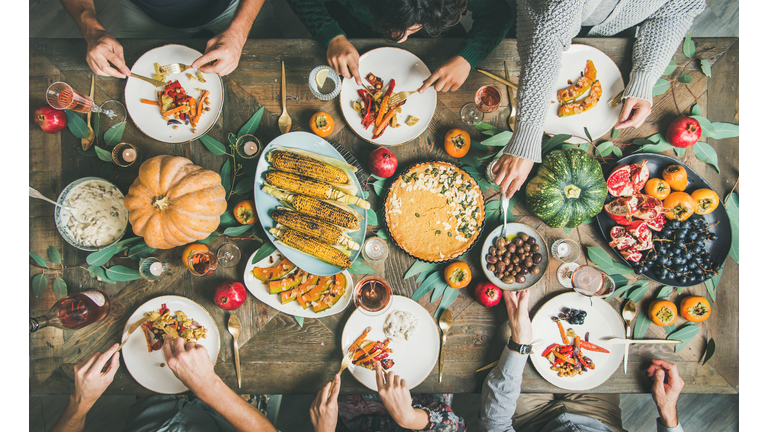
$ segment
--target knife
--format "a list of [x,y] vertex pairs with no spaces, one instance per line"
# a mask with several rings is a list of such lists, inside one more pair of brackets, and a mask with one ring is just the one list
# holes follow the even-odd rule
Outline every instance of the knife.
[[644,339],[636,340],[632,339],[612,338],[607,338],[600,341],[615,345],[644,344],[678,344],[683,342],[679,340],[671,340],[649,339]]
[[132,324],[129,328],[126,335],[125,334],[123,342],[118,346],[117,352],[121,351],[120,350],[128,340],[133,332],[139,328],[143,323],[147,321],[146,317],[145,316],[140,319]]

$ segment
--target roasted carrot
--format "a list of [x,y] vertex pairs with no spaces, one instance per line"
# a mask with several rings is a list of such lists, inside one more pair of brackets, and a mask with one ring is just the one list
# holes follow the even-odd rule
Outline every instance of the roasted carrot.
[[140,99],[141,103],[152,105],[159,105],[159,102],[157,101],[146,99],[142,99],[144,98]]
[[182,105],[167,111],[162,115],[167,119],[171,115],[183,112],[189,112],[189,107],[184,105]]
[[[363,361],[362,357],[364,356],[369,357],[372,352],[376,350],[378,343],[371,343],[365,347],[358,345],[354,345],[357,349],[353,357],[353,363],[356,363],[360,361]],[[356,347],[361,346],[358,348]]]
[[564,345],[570,345],[570,341],[569,341],[561,321],[557,320],[559,321],[556,321],[559,329],[562,340]]
[[586,341],[581,341],[580,344],[581,348],[592,351],[606,353],[610,353],[610,351],[599,346],[598,346]]
[[391,119],[394,115],[397,112],[393,109],[392,109],[388,111],[381,124],[376,127],[374,131],[373,138],[377,138],[389,124]]
[[576,364],[576,361],[573,359],[565,356],[556,351],[551,352],[558,358],[562,360],[567,363],[574,365]]
[[384,96],[381,102],[379,110],[377,114],[377,117],[375,121],[375,126],[377,127],[381,124],[384,117],[388,110],[388,107],[389,95],[385,95],[387,96]]
[[372,331],[372,326],[368,326],[364,331],[350,346],[349,350],[353,350],[358,348],[356,347],[358,346],[363,342],[370,331]]

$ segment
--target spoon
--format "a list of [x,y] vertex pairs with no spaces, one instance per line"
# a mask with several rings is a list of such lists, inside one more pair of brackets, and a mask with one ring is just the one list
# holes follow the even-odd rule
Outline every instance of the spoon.
[[83,224],[86,223],[80,220],[75,216],[74,209],[60,204],[44,196],[40,192],[33,188],[29,186],[29,196],[35,198],[43,200],[55,205],[67,211],[72,217],[75,221],[79,223]]
[[505,235],[506,231],[507,219],[507,213],[509,208],[510,198],[507,197],[506,194],[502,194],[501,197],[501,204],[503,216],[503,222],[501,234],[501,237],[506,238]]
[[234,339],[234,353],[238,386],[238,388],[241,388],[241,374],[239,354],[239,347],[237,341],[239,335],[241,330],[241,325],[239,320],[234,314],[230,316],[228,323],[228,330],[232,335]]
[[[631,322],[634,318],[636,314],[636,306],[635,302],[630,298],[625,304],[622,311],[622,317],[624,318],[626,326],[626,335],[627,339],[631,339]],[[624,373],[627,374],[627,361],[629,346],[627,343],[624,348]]]
[[[81,139],[81,146],[84,151],[89,149],[94,139],[95,134],[93,129],[91,125],[91,112],[88,112],[86,122],[88,130],[87,131],[86,137]],[[92,75],[91,85],[89,97],[93,101],[94,93],[95,81],[95,77],[96,76]]]
[[[514,131],[514,125],[516,117],[516,101],[514,95],[513,89],[507,86],[507,90],[508,94],[510,107],[511,111],[508,119],[508,123],[511,131]],[[505,76],[508,82],[510,80],[510,76],[507,65],[507,61],[504,61],[505,71]]]
[[287,113],[286,104],[286,88],[285,73],[284,62],[281,62],[282,66],[282,76],[281,91],[282,105],[283,109],[282,113],[278,119],[278,127],[282,135],[290,130],[291,124],[291,116]]
[[442,339],[440,352],[439,367],[439,382],[443,382],[442,381],[444,358],[444,347],[446,343],[448,330],[451,328],[453,319],[452,314],[447,308],[441,315],[439,319],[439,326],[441,330],[442,335]]

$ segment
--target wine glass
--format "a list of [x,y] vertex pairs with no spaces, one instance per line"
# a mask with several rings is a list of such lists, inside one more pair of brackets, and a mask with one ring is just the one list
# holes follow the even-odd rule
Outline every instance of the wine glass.
[[236,265],[239,261],[241,257],[241,253],[239,248],[235,244],[231,243],[224,243],[217,251],[217,255],[218,263],[225,267],[232,267]]
[[581,265],[573,271],[571,278],[572,285],[575,291],[585,296],[603,298],[614,292],[615,288],[615,281],[608,275],[594,266],[586,265]]
[[81,113],[96,112],[94,113],[102,114],[105,118],[99,122],[104,124],[109,128],[125,121],[126,115],[126,110],[124,105],[116,100],[109,100],[99,106],[89,97],[72,88],[69,84],[62,82],[54,82],[46,89],[46,100],[52,108],[60,110],[70,110]]
[[494,85],[486,85],[479,88],[475,95],[474,102],[465,104],[461,109],[460,114],[462,121],[469,125],[473,125],[477,121],[482,121],[484,117],[484,113],[489,113],[494,111],[499,107],[501,100],[501,93]]

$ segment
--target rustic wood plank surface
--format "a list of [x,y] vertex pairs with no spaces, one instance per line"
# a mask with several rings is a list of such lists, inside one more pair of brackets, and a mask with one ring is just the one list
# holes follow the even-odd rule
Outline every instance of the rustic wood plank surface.
[[[154,253],[174,267],[154,284],[143,280],[107,285],[92,278],[80,267],[88,254],[71,247],[59,237],[51,217],[53,206],[39,201],[30,201],[30,251],[46,258],[49,244],[61,251],[65,267],[75,267],[61,272],[45,270],[50,283],[60,272],[72,293],[95,287],[104,290],[112,298],[112,312],[107,319],[76,332],[45,329],[30,336],[30,395],[67,394],[72,390],[73,364],[119,340],[127,317],[144,301],[163,294],[187,295],[212,313],[221,337],[221,350],[215,371],[231,386],[236,386],[231,337],[225,328],[228,315],[212,302],[213,287],[224,280],[241,278],[249,256],[261,245],[258,241],[218,239],[209,245],[213,251],[228,240],[240,246],[243,258],[236,267],[219,269],[211,276],[196,279],[180,263],[181,247]],[[276,118],[280,111],[280,59],[286,62],[288,108],[296,130],[307,130],[310,115],[321,108],[336,117],[337,130],[327,139],[351,151],[364,164],[374,146],[357,137],[343,121],[337,100],[326,102],[313,98],[307,86],[308,72],[316,65],[325,63],[325,53],[316,42],[305,40],[247,41],[238,69],[226,78],[224,111],[209,135],[224,143],[262,105],[266,113],[256,134],[265,145],[278,134]],[[315,393],[336,371],[341,359],[340,334],[352,308],[332,317],[305,320],[302,328],[292,316],[282,314],[250,296],[236,313],[244,325],[240,338],[244,393]],[[649,346],[630,348],[629,374],[618,372],[593,392],[638,393],[650,390],[643,373],[651,358],[662,358],[677,362],[689,393],[738,393],[738,264],[728,257],[712,316],[696,338],[677,355],[669,349]],[[692,84],[673,83],[674,90],[654,98],[654,111],[639,130],[621,131],[617,144],[664,131],[673,118],[697,101],[710,121],[738,122],[738,39],[730,38],[695,38],[697,55],[712,62],[713,77],[708,79],[700,72],[698,62],[690,65]],[[498,359],[504,344],[506,314],[502,306],[487,310],[475,302],[466,287],[451,306],[455,321],[446,346],[445,380],[437,383],[437,367],[414,392],[479,392],[487,372],[475,373],[476,369]],[[79,140],[66,131],[49,136],[30,124],[30,184],[53,199],[74,179],[91,175],[99,176],[104,162],[78,154]],[[52,81],[63,80],[82,90],[88,90],[91,72],[84,60],[86,44],[81,40],[35,40],[30,40],[30,107],[43,105],[43,89]],[[458,92],[439,95],[436,113],[427,131],[415,140],[393,148],[402,167],[427,159],[452,160],[442,148],[443,135],[450,128],[463,126],[457,114],[479,86],[495,82],[474,72]],[[136,145],[144,159],[164,153],[185,156],[197,164],[218,172],[226,157],[213,155],[197,140],[181,144],[164,144],[146,137],[129,121],[122,140]],[[738,178],[738,137],[724,140],[708,140],[718,151],[721,174],[694,157],[690,149],[682,159],[710,182],[722,198],[732,190]],[[516,221],[531,225],[543,234],[548,244],[565,236],[588,246],[608,247],[595,225],[583,225],[567,234],[563,229],[548,228],[520,202],[513,210]],[[410,296],[418,286],[416,278],[402,279],[414,261],[390,242],[390,255],[384,263],[367,263],[392,284],[396,294]],[[415,39],[399,45],[420,57],[433,70],[455,51],[461,41],[449,39]],[[631,65],[631,41],[624,38],[576,39],[608,53],[627,79]],[[519,74],[516,40],[506,40],[478,66],[502,76],[504,59],[508,61],[513,82]],[[567,290],[557,284],[555,260],[531,294],[532,314],[548,299]],[[124,98],[124,80],[96,77],[96,102]],[[107,394],[148,394],[122,366]],[[524,371],[524,392],[562,392],[544,380],[529,363]],[[141,54],[167,42],[151,40],[124,40],[126,64],[132,65]],[[138,164],[126,169],[116,168],[106,178],[126,192],[137,174]],[[707,365],[699,364],[709,328],[717,341],[719,351]],[[30,314],[46,311],[55,300],[50,286],[40,301],[30,297]],[[485,121],[505,130],[509,108],[505,91],[502,107]],[[345,372],[341,390],[346,393],[369,391]],[[467,256],[474,275],[481,277],[479,245]],[[389,44],[381,40],[354,40],[360,52]],[[639,307],[645,309],[660,287],[653,283]],[[419,302],[433,313],[439,304],[425,296]],[[117,256],[110,263],[136,267],[135,261]],[[662,329],[652,325],[646,337],[667,337]],[[674,58],[681,72],[688,59],[678,50]],[[189,47],[204,51],[205,40],[189,40]],[[683,291],[705,295],[703,284]],[[371,192],[372,208],[381,208],[381,201]],[[613,298],[610,302],[619,310],[622,302]],[[475,138],[483,137],[472,128],[469,133]],[[30,278],[42,269],[32,266]],[[614,161],[605,157],[606,168]],[[626,145],[625,154],[635,148]],[[496,225],[488,224],[486,234]]]

